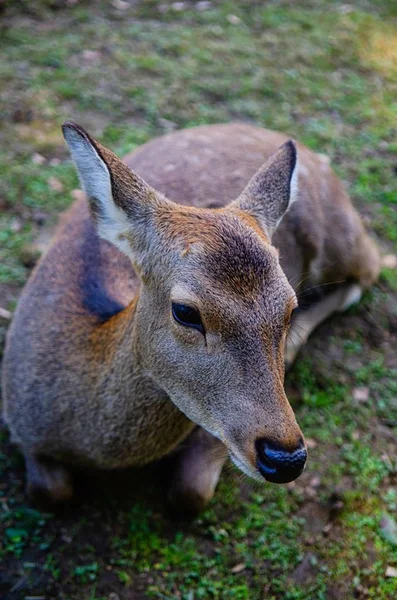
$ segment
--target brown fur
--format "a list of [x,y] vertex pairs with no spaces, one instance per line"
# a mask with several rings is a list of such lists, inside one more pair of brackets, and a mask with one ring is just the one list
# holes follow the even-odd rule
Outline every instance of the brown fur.
[[[302,436],[284,391],[284,346],[290,314],[296,302],[293,290],[341,280],[356,280],[362,288],[371,285],[379,271],[379,257],[339,180],[324,159],[299,144],[299,196],[274,234],[272,246],[269,238],[275,227],[281,197],[289,192],[288,181],[279,174],[290,166],[280,153],[268,159],[286,139],[285,135],[244,125],[216,125],[181,131],[150,142],[125,158],[125,164],[79,129],[109,168],[114,202],[128,219],[128,229],[114,239],[131,247],[130,259],[96,233],[86,201],[79,201],[65,214],[53,244],[37,266],[22,295],[8,337],[4,363],[4,413],[14,440],[28,457],[49,457],[64,464],[77,462],[111,468],[148,463],[174,449],[198,423],[217,436],[246,468],[255,471],[255,439],[266,438],[293,450]],[[183,293],[200,310],[207,335],[176,325],[170,314],[171,295]],[[93,196],[89,202],[96,221],[108,225],[100,202]],[[272,166],[247,184],[267,159]],[[261,199],[273,185],[274,195],[261,205]],[[225,204],[238,198],[229,208]],[[219,209],[204,208],[215,204]]]

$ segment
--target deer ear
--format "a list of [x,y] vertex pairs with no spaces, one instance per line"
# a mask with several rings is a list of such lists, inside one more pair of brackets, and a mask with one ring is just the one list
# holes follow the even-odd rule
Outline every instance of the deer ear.
[[233,202],[230,206],[246,212],[256,218],[270,239],[290,206],[297,199],[297,150],[294,142],[290,140],[280,147],[278,151],[267,160],[259,171],[255,174],[237,200]]
[[88,199],[92,215],[96,223],[99,235],[113,244],[131,258],[137,259],[136,254],[143,250],[148,233],[151,218],[157,206],[166,200],[132,171],[113,153],[91,138],[83,128],[73,122],[67,122],[62,126],[63,134],[77,168],[82,188]]

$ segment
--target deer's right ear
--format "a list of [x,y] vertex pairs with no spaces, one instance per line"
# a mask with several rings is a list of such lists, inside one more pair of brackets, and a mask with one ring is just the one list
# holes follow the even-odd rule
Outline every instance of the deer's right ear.
[[96,223],[99,235],[112,243],[131,258],[134,262],[140,264],[139,255],[145,251],[150,235],[150,224],[154,213],[159,204],[167,201],[132,171],[113,153],[91,138],[83,128],[73,122],[66,122],[62,128],[64,136],[76,165],[82,187],[89,201],[91,212]]
[[290,139],[280,147],[276,153],[269,157],[262,167],[252,178],[238,199],[228,206],[242,210],[256,218],[266,234],[270,239],[290,206],[297,198],[297,150],[294,142]]

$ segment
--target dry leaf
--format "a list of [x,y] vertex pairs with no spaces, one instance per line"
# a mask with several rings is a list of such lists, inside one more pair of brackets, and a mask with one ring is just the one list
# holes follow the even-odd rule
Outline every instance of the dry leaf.
[[231,568],[231,572],[234,574],[237,574],[241,572],[246,569],[246,564],[244,563],[238,563]]
[[397,577],[397,568],[390,566],[388,566],[385,573],[386,577],[393,577],[393,578]]

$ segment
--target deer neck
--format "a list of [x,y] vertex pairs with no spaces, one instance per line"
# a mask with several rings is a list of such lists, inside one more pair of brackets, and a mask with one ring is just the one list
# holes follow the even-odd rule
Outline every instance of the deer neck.
[[[125,454],[125,464],[143,464],[161,457],[173,449],[195,426],[173,403],[168,396],[144,371],[141,366],[141,341],[137,333],[136,312],[139,295],[137,295],[127,307],[106,322],[96,327],[91,337],[92,348],[94,349],[96,378],[95,393],[112,413],[112,419],[117,419],[119,428],[130,427],[129,446],[122,449]],[[132,454],[135,462],[129,462]]]

